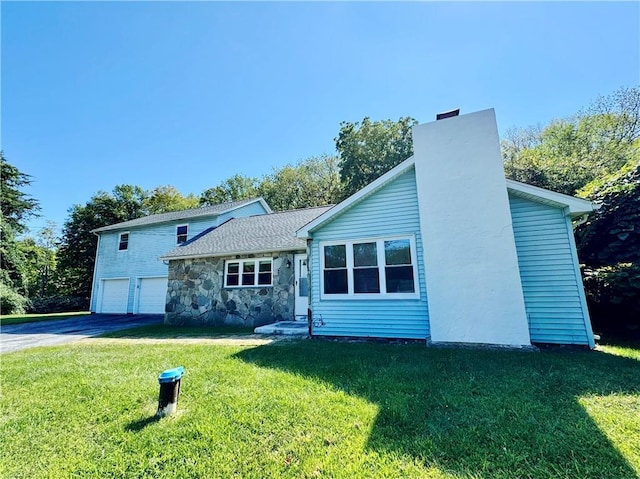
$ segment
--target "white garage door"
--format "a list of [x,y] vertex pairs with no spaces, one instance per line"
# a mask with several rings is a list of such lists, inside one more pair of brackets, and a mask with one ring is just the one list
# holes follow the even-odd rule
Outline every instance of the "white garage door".
[[98,305],[97,312],[102,313],[126,313],[129,293],[129,279],[111,279],[102,281],[102,292],[100,296],[100,304]]
[[162,277],[160,278],[140,278],[139,289],[138,314],[164,314],[166,301],[167,287],[168,281],[167,277]]

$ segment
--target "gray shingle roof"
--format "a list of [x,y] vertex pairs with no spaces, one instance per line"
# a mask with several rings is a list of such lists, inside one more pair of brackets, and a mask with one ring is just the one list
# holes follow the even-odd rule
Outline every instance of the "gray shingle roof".
[[262,200],[262,198],[254,198],[244,200],[229,202],[201,208],[171,212],[159,214],[151,215],[140,218],[98,228],[91,232],[101,232],[105,231],[123,229],[154,224],[181,220],[203,216],[214,215],[219,215],[228,211],[238,208],[243,205]]
[[306,248],[306,240],[297,238],[295,234],[297,230],[331,208],[331,206],[301,209],[232,219],[198,238],[176,248],[162,256],[162,259],[171,259],[191,257],[221,256],[225,255],[302,249]]

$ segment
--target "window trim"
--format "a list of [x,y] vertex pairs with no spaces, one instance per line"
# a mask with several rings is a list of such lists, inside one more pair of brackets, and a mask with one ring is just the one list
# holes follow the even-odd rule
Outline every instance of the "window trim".
[[[179,224],[177,225],[176,226],[176,245],[181,245],[188,241],[189,224]],[[187,228],[187,233],[182,235],[178,233],[178,228],[183,227]],[[182,242],[178,241],[180,236],[185,236],[185,240]]]
[[[118,252],[125,252],[129,250],[129,245],[131,236],[129,231],[123,231],[125,232],[120,232],[118,235],[117,248]],[[122,237],[123,235],[127,235],[126,248],[122,249],[121,250],[120,246],[122,243]]]
[[[232,289],[253,288],[262,288],[273,287],[274,271],[274,262],[272,257],[261,257],[259,258],[226,259],[224,267],[224,288]],[[260,262],[269,262],[271,266],[271,280],[269,284],[258,284],[260,271],[259,270]],[[254,263],[254,283],[251,285],[242,285],[243,268],[245,263]],[[229,264],[238,263],[238,273],[239,285],[228,285],[228,272]]]
[[[385,300],[420,299],[420,283],[418,273],[415,235],[403,235],[401,236],[390,236],[358,238],[346,240],[322,241],[318,243],[320,262],[320,300]],[[408,293],[386,292],[385,258],[384,241],[409,240],[411,264],[413,272],[414,292]],[[353,245],[361,243],[376,243],[377,263],[380,293],[354,293],[354,270]],[[324,281],[325,262],[324,253],[324,246],[346,245],[347,282],[348,294],[326,294],[324,290],[325,286]]]

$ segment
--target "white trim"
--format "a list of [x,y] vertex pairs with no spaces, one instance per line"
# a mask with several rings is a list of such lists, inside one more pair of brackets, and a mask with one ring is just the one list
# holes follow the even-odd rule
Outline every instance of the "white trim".
[[[123,231],[118,234],[117,247],[118,254],[119,253],[129,251],[129,245],[131,237],[130,231]],[[125,234],[127,235],[127,248],[123,249],[120,249],[120,244],[122,241],[122,235],[126,235]]]
[[94,268],[92,282],[92,288],[90,298],[90,311],[96,312],[97,308],[97,303],[94,303],[95,295],[95,290],[97,286],[96,281],[98,262],[100,242],[101,238],[99,234],[96,234],[97,238],[96,254],[94,260]]
[[[328,222],[333,218],[376,190],[380,188],[415,165],[415,160],[413,155],[383,175],[301,228],[296,233],[296,237],[304,239],[310,238],[313,231]],[[589,201],[512,180],[505,179],[507,189],[531,197],[552,203],[560,207],[568,206],[570,215],[574,217],[596,210],[599,206]]]
[[566,207],[567,215],[572,217],[590,213],[600,207],[591,202],[580,198],[555,192],[545,189],[513,180],[506,179],[507,189],[533,199],[537,198],[556,205],[560,207]]
[[[273,287],[274,268],[273,265],[274,264],[273,257],[259,257],[257,258],[251,258],[229,259],[225,260],[224,265],[224,276],[223,280],[224,288],[229,289],[256,288]],[[271,272],[270,270],[271,280],[269,284],[258,284],[259,278],[259,266],[260,262],[265,262],[267,260],[271,266]],[[254,283],[250,285],[242,285],[243,268],[243,264],[252,262],[255,264],[254,271]],[[228,273],[228,268],[230,263],[238,263],[238,285],[227,285]]]
[[[294,275],[294,318],[307,318],[309,306],[310,306],[310,295],[311,293],[309,273],[309,257],[307,253],[299,253],[293,255],[294,259],[293,261]],[[302,279],[299,268],[298,267],[299,261],[306,261],[307,275],[307,297],[299,295],[300,288],[298,281]],[[303,311],[297,311],[297,303],[305,301],[306,307]],[[306,297],[306,301],[302,299]]]
[[595,349],[595,341],[588,309],[584,287],[577,254],[577,250],[571,220],[567,214],[566,221],[566,230],[569,238],[571,254],[573,262],[574,272],[578,288],[578,292],[583,313],[583,319],[589,345],[591,349]]
[[[383,236],[342,240],[320,241],[318,245],[320,261],[320,300],[387,300],[420,299],[420,289],[418,273],[416,244],[414,235],[402,235],[398,236]],[[413,272],[414,292],[410,293],[394,293],[386,292],[385,257],[384,245],[380,248],[377,244],[397,240],[409,240],[411,260],[411,264]],[[354,276],[353,245],[361,243],[377,243],[376,251],[378,258],[377,264],[381,293],[354,293]],[[348,293],[344,294],[325,294],[324,289],[324,246],[345,245],[346,249],[346,262]]]
[[329,221],[334,217],[350,207],[357,202],[370,194],[409,169],[414,165],[414,157],[411,156],[375,180],[340,203],[318,217],[300,229],[296,233],[296,237],[304,239],[311,238],[310,233],[317,228]]
[[[176,246],[182,245],[183,244],[189,240],[189,224],[187,223],[183,223],[179,224],[175,224],[175,236]],[[178,242],[178,237],[184,235],[179,235],[178,232],[178,228],[180,228],[181,227],[186,227],[187,229],[186,237],[185,241],[183,242]]]

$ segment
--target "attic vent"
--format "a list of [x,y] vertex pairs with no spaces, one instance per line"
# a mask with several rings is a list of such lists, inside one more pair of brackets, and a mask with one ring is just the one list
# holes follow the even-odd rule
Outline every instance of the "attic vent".
[[436,116],[436,120],[440,120],[457,116],[459,115],[460,109],[455,109],[457,110],[453,110],[446,112],[437,114]]

